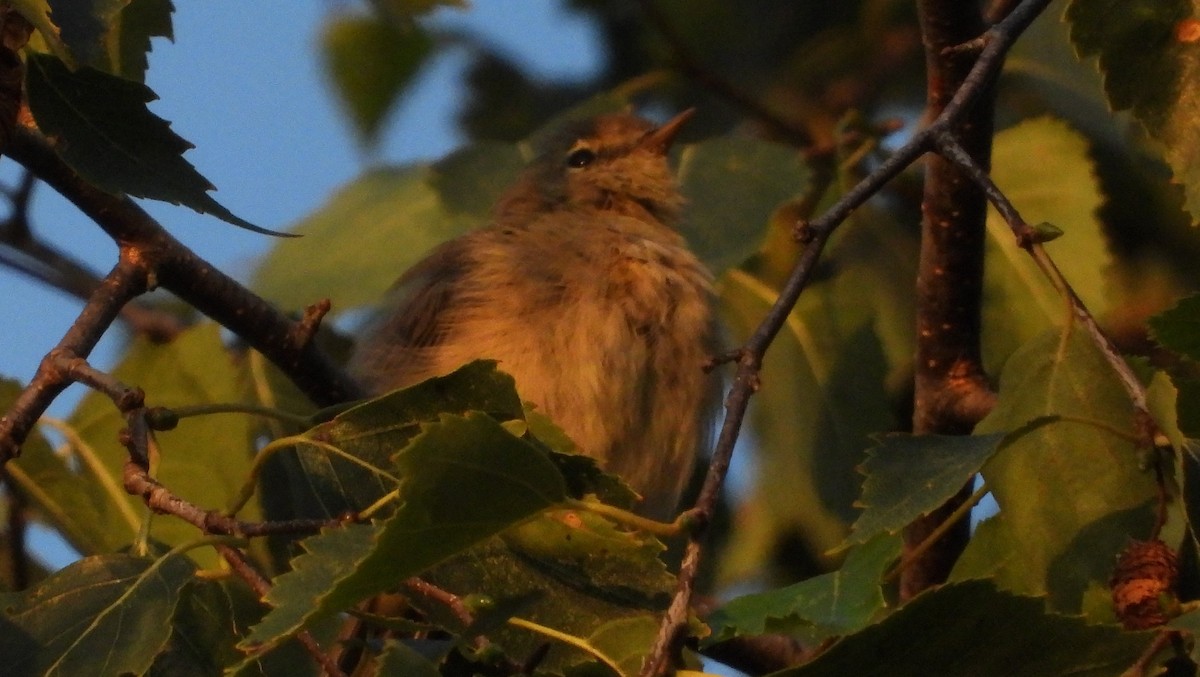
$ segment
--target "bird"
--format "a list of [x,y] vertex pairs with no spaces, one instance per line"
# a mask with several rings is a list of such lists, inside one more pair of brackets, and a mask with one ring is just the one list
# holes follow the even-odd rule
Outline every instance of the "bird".
[[667,159],[670,146],[695,109],[688,109],[659,126],[626,111],[568,121],[546,137],[534,159],[496,202],[487,225],[442,244],[400,277],[385,308],[366,328],[351,361],[351,372],[370,393],[379,394],[445,374],[475,359],[493,359],[515,380],[518,393],[561,427],[582,452],[594,457],[605,470],[619,475],[642,496],[637,512],[667,520],[677,506],[705,439],[716,383],[703,367],[714,349],[713,277],[678,231],[686,203]]

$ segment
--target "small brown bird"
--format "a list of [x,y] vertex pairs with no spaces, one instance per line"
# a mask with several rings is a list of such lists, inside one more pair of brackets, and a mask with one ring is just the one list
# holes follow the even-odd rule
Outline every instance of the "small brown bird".
[[474,359],[491,358],[515,378],[519,393],[560,425],[584,452],[597,458],[605,469],[624,477],[645,499],[639,511],[664,518],[674,510],[693,465],[714,384],[702,368],[712,344],[711,276],[675,229],[685,203],[665,157],[672,140],[691,114],[688,110],[659,127],[630,114],[610,114],[572,123],[551,137],[537,158],[495,205],[491,224],[444,244],[399,279],[395,302],[369,329],[352,362],[352,370],[372,392],[382,392],[445,374]]

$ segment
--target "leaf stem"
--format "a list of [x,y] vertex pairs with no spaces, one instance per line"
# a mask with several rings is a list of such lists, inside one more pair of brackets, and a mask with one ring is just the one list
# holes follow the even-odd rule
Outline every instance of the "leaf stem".
[[126,491],[120,486],[91,446],[69,425],[63,420],[43,416],[40,421],[64,436],[74,456],[85,466],[89,473],[99,484],[108,496],[122,518],[135,534],[142,529],[143,519],[134,508]]
[[687,512],[682,513],[672,522],[662,522],[641,516],[624,509],[593,500],[587,500],[567,499],[564,504],[571,509],[588,512],[599,515],[624,526],[628,526],[661,537],[671,537],[676,536],[683,532],[690,520]]
[[246,403],[211,403],[213,404],[191,405],[167,408],[180,419],[199,416],[228,413],[239,413],[262,416],[283,422],[305,427],[309,427],[312,423],[308,417],[265,406]]
[[586,640],[519,617],[511,617],[507,620],[507,624],[525,629],[574,647],[591,655],[620,675],[624,674],[619,665]]
[[907,551],[901,561],[883,577],[882,582],[887,583],[894,581],[907,567],[919,561],[924,554],[943,536],[953,528],[963,519],[969,515],[971,510],[979,503],[990,490],[985,481],[979,487],[935,528],[918,544]]

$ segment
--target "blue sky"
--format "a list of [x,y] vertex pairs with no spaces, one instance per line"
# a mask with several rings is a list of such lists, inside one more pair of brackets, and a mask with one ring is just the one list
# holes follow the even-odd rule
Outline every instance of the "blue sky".
[[[320,205],[336,189],[372,163],[400,163],[439,157],[463,143],[455,125],[466,53],[457,48],[426,66],[416,86],[396,109],[379,148],[368,157],[357,144],[325,81],[317,48],[321,21],[331,12],[356,8],[358,3],[329,0],[263,0],[241,3],[176,0],[175,41],[155,40],[146,83],[161,97],[150,108],[196,147],[184,156],[219,189],[213,196],[238,215],[266,228],[284,229]],[[592,25],[554,0],[473,0],[470,11],[444,9],[429,18],[433,24],[469,31],[524,62],[539,77],[564,80],[593,72],[602,53],[599,38]],[[9,322],[0,356],[0,375],[27,381],[43,356],[59,340],[81,308],[81,302],[0,267],[0,315]],[[273,240],[174,205],[142,202],[170,232],[219,267],[243,281]],[[44,185],[35,193],[32,221],[35,232],[104,274],[116,260],[116,247],[99,229]],[[36,540],[41,554],[60,566],[72,556],[42,535]],[[95,351],[92,362],[104,369],[115,361],[114,338],[108,338]],[[65,418],[81,394],[77,385],[49,410],[51,415]],[[0,180],[10,186],[20,174],[14,162],[0,159]]]

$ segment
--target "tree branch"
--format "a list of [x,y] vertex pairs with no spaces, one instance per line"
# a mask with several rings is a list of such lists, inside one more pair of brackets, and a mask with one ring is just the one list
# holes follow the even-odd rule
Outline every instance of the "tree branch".
[[[917,282],[917,346],[915,366],[913,434],[967,434],[986,413],[993,400],[982,365],[981,351],[982,285],[987,203],[982,191],[954,163],[936,155],[926,158],[921,245]],[[926,52],[927,118],[938,117],[969,75],[976,52],[952,49],[982,35],[985,25],[979,4],[954,0],[920,0],[918,8]],[[966,484],[958,494],[938,509],[916,520],[904,532],[905,567],[899,585],[902,600],[944,580],[969,539],[969,521],[960,521],[918,557],[916,551],[965,501],[971,490]],[[944,132],[961,140],[965,151],[984,168],[990,164],[993,117],[994,80],[990,77],[981,87],[978,103],[958,117]],[[967,398],[976,404],[968,408],[960,406]]]
[[990,29],[986,41],[961,85],[933,121],[848,191],[820,217],[808,223],[797,224],[797,236],[805,246],[774,304],[750,338],[736,353],[738,368],[725,404],[726,413],[701,494],[692,510],[693,530],[686,547],[675,593],[641,673],[644,677],[665,674],[682,638],[702,554],[703,542],[749,401],[759,382],[759,372],[763,355],[782,327],[803,290],[811,279],[815,264],[830,236],[852,211],[864,203],[889,181],[934,147],[936,136],[953,127],[986,92],[1014,41],[1048,4],[1050,0],[1025,0],[1001,22]]
[[[276,364],[317,406],[326,406],[361,397],[360,388],[309,341],[315,324],[298,325],[266,302],[193,253],[127,197],[115,197],[88,184],[62,161],[41,135],[18,126],[9,145],[8,154],[63,195],[97,223],[119,245],[122,260],[94,295],[75,326],[56,348],[84,358],[126,302],[153,286],[158,284],[229,329]],[[0,463],[15,456],[34,422],[67,384],[54,379],[44,366],[7,416],[0,420]],[[122,279],[136,271],[137,280]],[[122,270],[126,272],[115,281],[113,275]]]
[[[17,186],[6,191],[12,204],[12,210],[7,219],[0,226],[0,264],[22,273],[38,281],[85,301],[100,282],[98,276],[77,260],[34,236],[29,219],[29,208],[37,179],[31,172],[26,171]],[[125,305],[121,310],[120,317],[135,331],[158,341],[168,341],[183,329],[184,323],[175,316],[140,303],[135,300]]]
[[73,380],[71,365],[75,359],[84,360],[114,320],[125,303],[146,290],[148,273],[130,254],[129,250],[122,249],[117,265],[94,292],[83,310],[57,346],[46,355],[30,383],[20,394],[4,417],[0,419],[0,465],[18,455],[20,447],[38,419],[52,402]]

